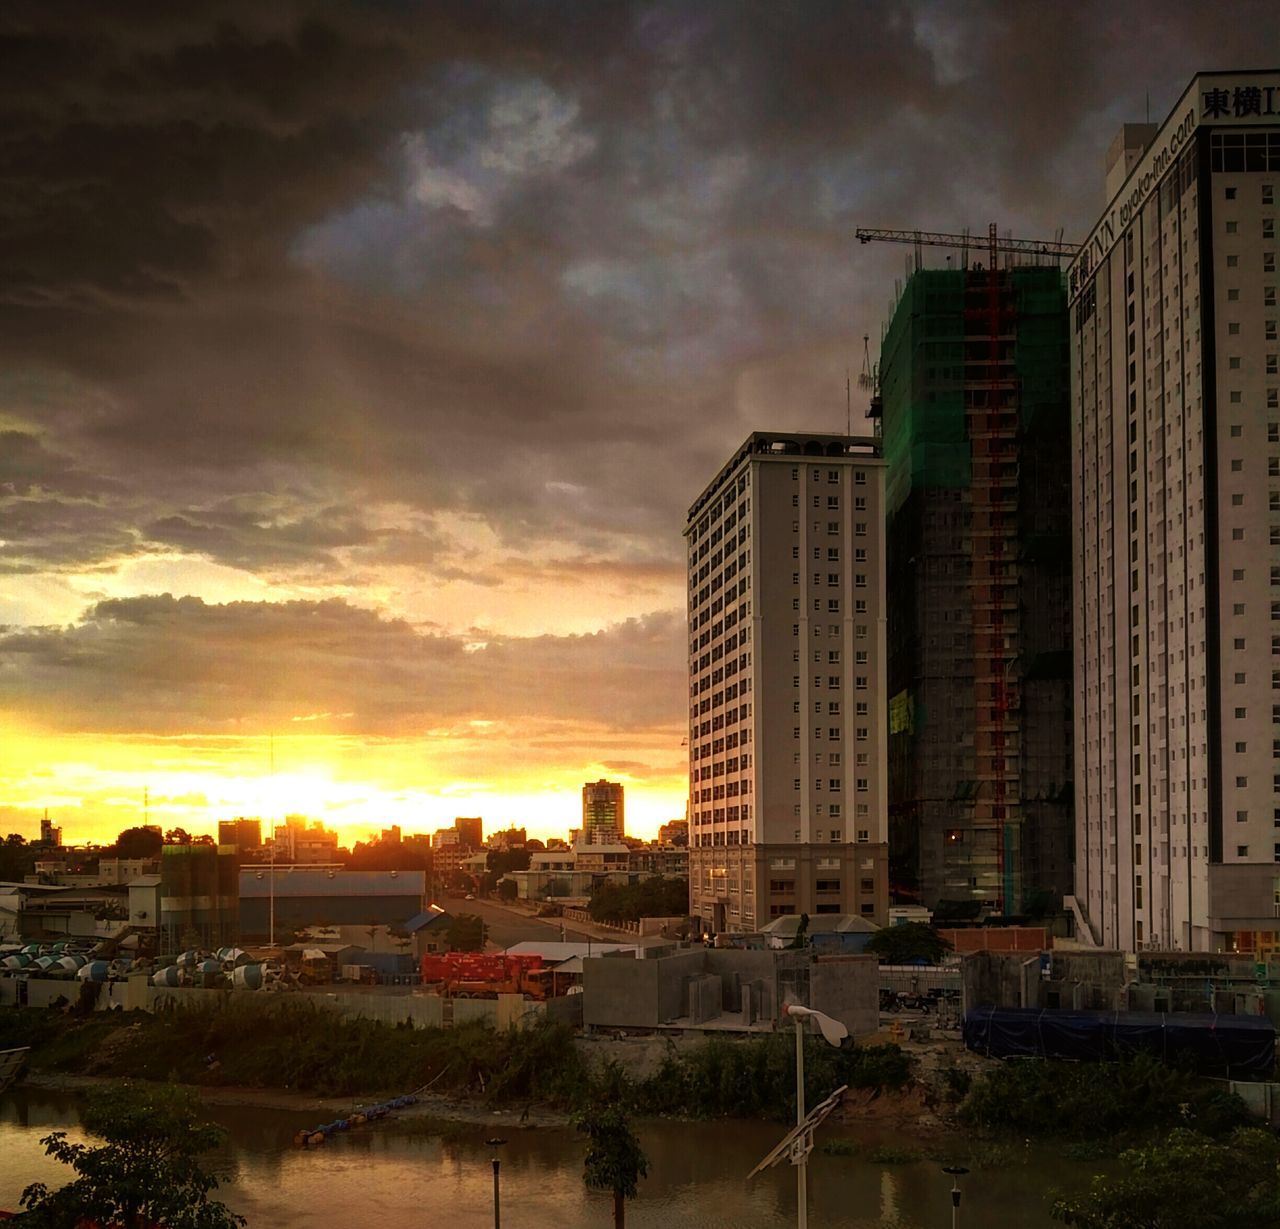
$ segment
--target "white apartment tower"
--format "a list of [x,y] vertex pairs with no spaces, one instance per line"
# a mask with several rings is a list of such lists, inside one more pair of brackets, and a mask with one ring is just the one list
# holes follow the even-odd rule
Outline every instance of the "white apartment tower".
[[1126,125],[1108,156],[1105,211],[1071,269],[1076,836],[1075,906],[1081,930],[1106,947],[1275,952],[1280,921],[1280,351],[1276,228],[1280,187],[1280,70],[1198,74],[1163,125]]
[[837,435],[755,433],[740,447],[690,508],[685,531],[688,553],[690,911],[714,931],[752,931],[783,914],[857,913],[883,924],[887,913],[887,791],[884,470],[878,440]]

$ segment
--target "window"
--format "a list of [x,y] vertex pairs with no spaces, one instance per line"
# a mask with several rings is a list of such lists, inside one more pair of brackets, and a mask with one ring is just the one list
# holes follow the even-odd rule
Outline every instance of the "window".
[[1248,845],[1237,845],[1236,850],[1237,856],[1243,858],[1248,857]]

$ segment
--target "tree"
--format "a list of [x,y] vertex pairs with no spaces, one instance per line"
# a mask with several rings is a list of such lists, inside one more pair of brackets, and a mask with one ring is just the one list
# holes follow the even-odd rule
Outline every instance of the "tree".
[[131,827],[120,832],[115,843],[116,857],[123,859],[152,859],[160,856],[163,838],[157,831],[142,827]]
[[1236,1226],[1280,1223],[1280,1140],[1272,1132],[1258,1128],[1239,1128],[1223,1142],[1184,1128],[1177,1128],[1159,1142],[1120,1154],[1121,1173],[1095,1177],[1088,1195],[1054,1201],[1053,1218],[1077,1229],[1232,1229]]
[[191,845],[193,841],[192,836],[184,829],[180,827],[176,827],[165,832],[164,837],[164,843],[170,845]]
[[528,870],[531,863],[531,852],[526,847],[517,849],[499,849],[489,850],[486,857],[486,864],[488,871],[495,873],[499,877],[507,872]]
[[66,1132],[56,1131],[42,1139],[47,1154],[70,1166],[78,1176],[59,1190],[50,1191],[42,1182],[28,1186],[21,1197],[24,1210],[15,1223],[37,1229],[61,1229],[83,1223],[134,1229],[163,1225],[167,1229],[232,1229],[246,1222],[208,1195],[218,1186],[219,1178],[201,1167],[197,1158],[222,1144],[226,1134],[219,1126],[198,1120],[194,1094],[174,1087],[121,1084],[89,1093],[83,1118],[86,1131],[106,1141],[98,1146],[67,1143]]
[[483,951],[486,937],[486,928],[482,919],[476,915],[461,913],[451,919],[446,936],[446,940],[451,950],[458,951]]
[[923,923],[907,923],[884,928],[876,932],[867,942],[865,951],[880,957],[881,963],[894,964],[937,964],[951,949],[951,944],[929,926]]
[[498,896],[501,901],[508,902],[515,900],[518,895],[518,887],[517,882],[511,879],[505,878],[498,882],[497,889]]
[[584,1162],[583,1180],[588,1188],[610,1192],[613,1196],[615,1229],[622,1229],[625,1224],[625,1200],[636,1197],[639,1180],[648,1174],[648,1162],[623,1110],[616,1101],[596,1103],[576,1118],[577,1129],[588,1136],[588,1146]]
[[796,933],[791,943],[787,945],[789,949],[803,949],[806,944],[807,933],[810,922],[809,915],[802,912]]
[[594,921],[613,923],[633,922],[645,917],[686,917],[688,913],[688,881],[683,878],[668,878],[658,875],[643,879],[636,883],[624,885],[606,881],[598,885],[588,905],[589,913]]

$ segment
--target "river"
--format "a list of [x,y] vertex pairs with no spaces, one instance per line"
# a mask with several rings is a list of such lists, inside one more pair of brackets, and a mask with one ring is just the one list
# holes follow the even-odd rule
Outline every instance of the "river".
[[[229,1129],[231,1140],[219,1162],[231,1176],[217,1194],[255,1229],[374,1224],[379,1229],[433,1225],[457,1229],[488,1229],[492,1224],[492,1173],[484,1126],[448,1140],[411,1133],[411,1120],[364,1126],[310,1151],[292,1146],[293,1133],[315,1122],[315,1114],[241,1107],[210,1107],[209,1116]],[[646,1122],[638,1128],[651,1168],[626,1216],[630,1229],[784,1229],[795,1224],[795,1177],[785,1162],[746,1184],[745,1176],[782,1135],[777,1125],[750,1122],[708,1123]],[[816,1229],[946,1229],[950,1224],[949,1180],[939,1169],[945,1148],[885,1132],[862,1131],[852,1157],[815,1153],[810,1164],[810,1224]],[[570,1129],[504,1129],[509,1141],[501,1148],[503,1229],[575,1229],[611,1225],[611,1199],[584,1189],[581,1179],[583,1140]],[[969,1159],[974,1171],[964,1179],[963,1224],[1050,1229],[1049,1191],[1082,1189],[1095,1166],[1065,1160],[1046,1148],[1005,1149],[986,1166]],[[45,1157],[38,1139],[51,1130],[66,1130],[74,1140],[82,1138],[75,1095],[19,1087],[0,1098],[0,1208],[16,1209],[23,1186],[39,1179],[54,1185],[65,1182],[70,1171]],[[936,1157],[908,1163],[878,1164],[865,1156],[877,1144],[908,1148]],[[841,1130],[823,1128],[821,1140],[841,1139]]]

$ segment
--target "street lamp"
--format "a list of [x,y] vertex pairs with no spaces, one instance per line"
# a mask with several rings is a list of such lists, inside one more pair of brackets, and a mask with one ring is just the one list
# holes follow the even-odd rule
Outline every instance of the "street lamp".
[[493,1179],[493,1197],[494,1229],[500,1229],[500,1160],[497,1149],[506,1143],[506,1139],[495,1137],[485,1141],[494,1151],[491,1159]]
[[951,1197],[952,1207],[952,1229],[959,1229],[959,1211],[961,1200],[961,1191],[959,1185],[959,1177],[966,1174],[970,1171],[964,1166],[943,1166],[942,1171],[952,1177]]
[[[844,1024],[821,1012],[792,1003],[785,1011],[795,1021],[796,1055],[796,1076],[797,1128],[802,1127],[805,1122],[804,1049],[804,1034],[806,1021],[815,1020],[825,1040],[835,1048],[848,1036],[848,1029]],[[796,1166],[797,1178],[797,1229],[807,1229],[807,1155],[802,1153]]]

